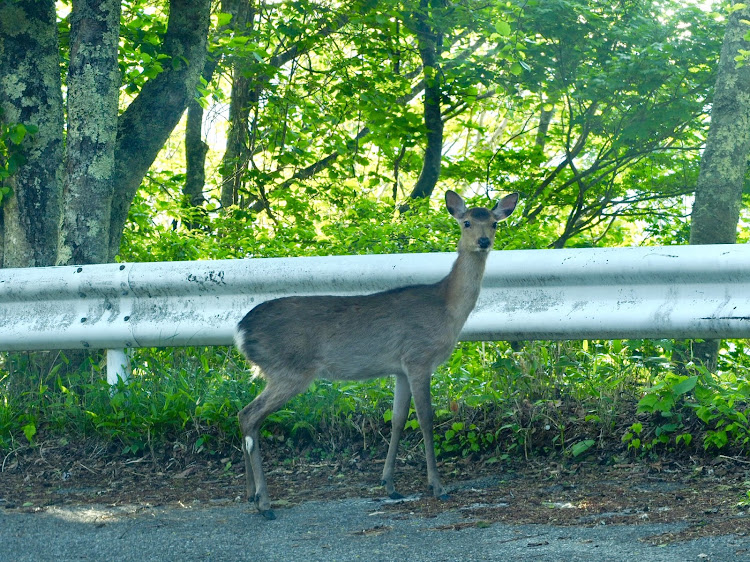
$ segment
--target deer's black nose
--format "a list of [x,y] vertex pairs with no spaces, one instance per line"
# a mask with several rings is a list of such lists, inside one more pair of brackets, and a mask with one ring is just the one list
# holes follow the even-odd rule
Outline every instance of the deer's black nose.
[[491,243],[490,239],[487,237],[482,237],[478,239],[478,244],[481,249],[486,249],[490,247]]

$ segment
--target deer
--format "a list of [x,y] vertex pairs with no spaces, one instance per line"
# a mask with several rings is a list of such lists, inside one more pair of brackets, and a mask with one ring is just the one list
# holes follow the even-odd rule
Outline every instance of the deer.
[[236,326],[235,345],[265,380],[265,388],[237,414],[242,436],[241,446],[245,464],[245,484],[247,499],[265,519],[274,519],[260,452],[260,430],[262,422],[294,396],[305,391],[317,377],[333,380],[362,380],[395,375],[390,440],[381,480],[387,495],[393,499],[403,498],[394,487],[394,474],[398,447],[408,415],[412,397],[423,438],[428,484],[436,498],[449,499],[438,474],[434,444],[430,380],[435,369],[451,355],[464,325],[477,302],[488,256],[493,245],[499,221],[506,219],[516,207],[519,197],[517,193],[505,196],[490,209],[482,207],[468,208],[461,196],[450,190],[445,193],[446,208],[461,227],[457,257],[448,275],[437,283],[408,286],[361,296],[289,296],[266,301],[251,309]]

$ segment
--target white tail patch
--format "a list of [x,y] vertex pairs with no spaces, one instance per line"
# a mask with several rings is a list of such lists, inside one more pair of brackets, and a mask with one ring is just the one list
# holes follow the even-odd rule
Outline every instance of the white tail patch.
[[253,452],[252,451],[254,446],[254,442],[252,438],[246,435],[245,440],[245,448],[247,453]]
[[243,350],[242,346],[243,342],[243,337],[244,333],[240,330],[236,330],[234,334],[234,343],[237,348],[242,352]]
[[[234,345],[244,356],[245,352],[243,348],[245,331],[239,329],[234,332]],[[250,368],[251,372],[251,380],[257,378],[262,378],[262,373],[260,369],[257,365],[251,364]]]

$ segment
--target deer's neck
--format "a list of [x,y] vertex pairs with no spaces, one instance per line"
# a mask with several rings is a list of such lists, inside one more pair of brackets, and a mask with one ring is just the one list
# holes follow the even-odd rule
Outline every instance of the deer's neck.
[[449,311],[461,327],[473,309],[478,298],[485,269],[488,252],[473,252],[465,251],[459,253],[450,273],[443,281],[446,294],[446,302]]

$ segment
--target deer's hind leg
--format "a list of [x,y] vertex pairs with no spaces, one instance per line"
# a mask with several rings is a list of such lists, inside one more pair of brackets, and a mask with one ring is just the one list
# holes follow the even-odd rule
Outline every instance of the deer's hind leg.
[[431,371],[415,369],[409,372],[409,381],[419,424],[423,434],[428,480],[428,484],[436,498],[444,500],[449,498],[441,483],[437,468],[436,456],[434,446],[433,421],[433,413],[430,388]]
[[391,422],[391,436],[389,446],[382,477],[382,485],[385,486],[386,494],[392,499],[399,499],[404,497],[395,490],[394,481],[395,464],[400,440],[408,414],[411,397],[411,391],[407,377],[402,374],[396,375],[396,381],[394,393],[394,399]]
[[267,378],[267,384],[263,391],[250,403],[241,410],[238,415],[240,427],[242,434],[242,446],[246,475],[246,492],[248,501],[254,501],[257,509],[266,519],[274,519],[275,515],[270,508],[270,501],[260,453],[260,427],[266,417],[280,408],[292,397],[304,391],[312,380],[312,376],[304,376]]

